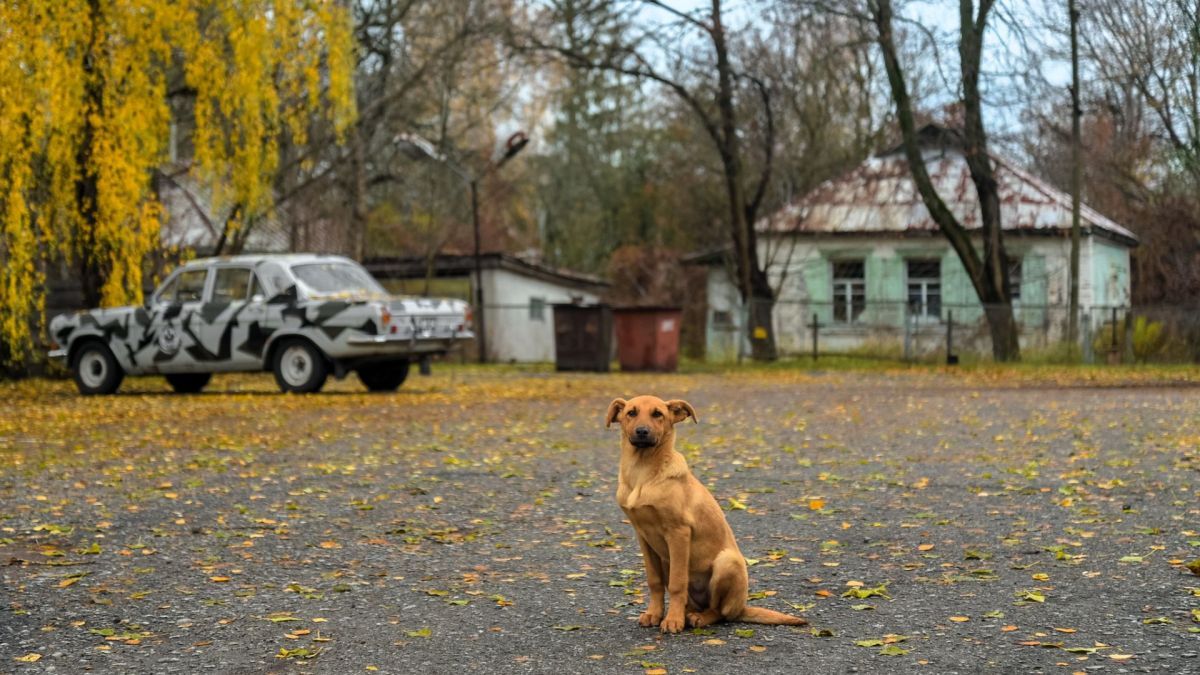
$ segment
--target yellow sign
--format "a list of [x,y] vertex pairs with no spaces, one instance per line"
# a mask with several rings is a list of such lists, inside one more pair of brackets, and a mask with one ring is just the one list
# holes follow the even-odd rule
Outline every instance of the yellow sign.
[[754,328],[753,335],[755,339],[763,340],[767,339],[768,335],[767,329],[763,327],[759,326]]

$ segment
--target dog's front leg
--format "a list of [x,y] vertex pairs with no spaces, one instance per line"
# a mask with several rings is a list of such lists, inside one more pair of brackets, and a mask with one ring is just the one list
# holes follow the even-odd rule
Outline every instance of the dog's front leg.
[[638,539],[642,552],[647,584],[650,591],[650,599],[648,607],[639,617],[639,626],[658,626],[662,620],[664,612],[664,592],[663,565],[661,559],[640,535]]
[[669,604],[666,617],[660,625],[661,632],[677,633],[684,629],[688,595],[690,548],[691,529],[684,526],[678,527],[667,533],[666,538],[668,546],[669,568],[667,583],[667,592],[669,596]]

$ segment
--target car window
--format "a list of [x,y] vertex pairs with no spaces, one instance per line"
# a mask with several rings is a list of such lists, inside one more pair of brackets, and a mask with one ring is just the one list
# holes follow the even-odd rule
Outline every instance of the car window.
[[157,302],[173,302],[178,285],[179,277],[176,276],[172,278],[158,290],[155,296]]
[[292,266],[292,271],[303,284],[314,292],[320,294],[362,293],[377,294],[385,293],[375,280],[363,268],[353,264],[336,262],[334,263],[313,263]]
[[207,269],[197,269],[183,272],[179,275],[173,297],[163,298],[177,302],[194,302],[202,299],[207,273]]
[[258,293],[262,293],[266,298],[274,297],[288,287],[294,285],[287,272],[278,262],[268,261],[255,267],[255,281]]
[[246,300],[250,294],[249,288],[253,275],[250,269],[246,268],[227,267],[217,269],[212,298],[212,302],[221,303]]

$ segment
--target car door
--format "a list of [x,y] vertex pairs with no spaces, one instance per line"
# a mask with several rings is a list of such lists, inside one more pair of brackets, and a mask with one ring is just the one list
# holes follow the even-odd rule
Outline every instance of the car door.
[[253,348],[264,311],[264,298],[254,271],[250,266],[229,264],[215,267],[209,296],[200,311],[203,356],[214,370],[237,370],[258,369],[261,359]]
[[198,348],[200,337],[197,333],[198,317],[203,305],[209,274],[209,268],[184,269],[156,295],[151,329],[155,338],[156,351],[152,359],[153,369],[163,373],[204,372],[203,359],[197,357],[204,351]]

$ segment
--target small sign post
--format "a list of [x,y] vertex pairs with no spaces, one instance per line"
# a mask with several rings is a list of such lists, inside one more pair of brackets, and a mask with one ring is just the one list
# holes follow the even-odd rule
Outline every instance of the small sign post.
[[818,341],[819,329],[821,325],[818,318],[818,314],[814,312],[810,327],[812,330],[812,358],[815,363],[818,358]]

